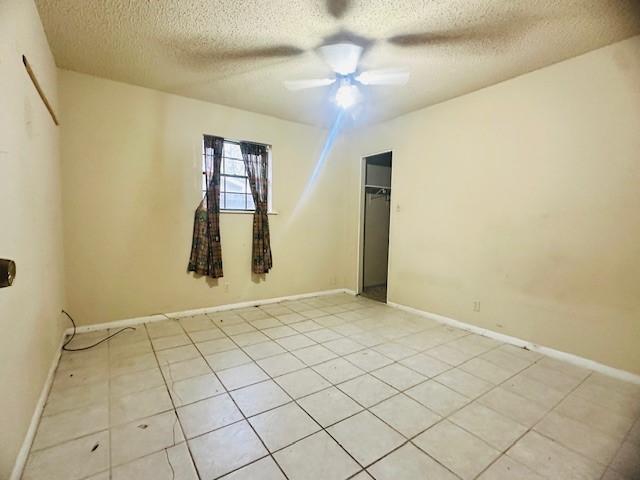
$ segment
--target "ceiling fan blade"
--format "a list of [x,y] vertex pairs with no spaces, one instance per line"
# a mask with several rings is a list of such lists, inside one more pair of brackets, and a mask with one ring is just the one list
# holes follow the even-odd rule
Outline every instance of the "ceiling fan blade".
[[424,32],[403,34],[397,35],[387,38],[387,42],[399,46],[408,47],[430,45],[448,45],[476,43],[483,44],[505,44],[514,38],[525,34],[527,30],[543,19],[539,17],[530,15],[511,16],[506,20],[487,22],[458,29],[445,31]]
[[247,59],[270,58],[279,58],[295,56],[302,54],[304,50],[295,46],[283,45],[276,45],[278,46],[241,50],[235,50],[219,51],[219,57],[225,59]]
[[284,82],[286,89],[294,91],[305,89],[321,87],[326,86],[333,84],[336,80],[335,78],[331,79],[327,78],[325,79],[316,79],[298,80],[286,81]]
[[250,48],[239,48],[235,49],[219,46],[212,39],[201,37],[194,37],[189,39],[179,38],[168,39],[162,42],[163,46],[170,49],[175,57],[183,64],[191,66],[205,66],[217,62],[230,62],[248,60],[279,60],[304,54],[305,50],[293,45],[282,44],[264,47]]
[[363,49],[361,46],[350,43],[339,43],[335,44],[321,46],[319,49],[326,63],[331,67],[333,71],[341,75],[350,75],[356,71]]
[[338,19],[344,16],[349,7],[349,0],[326,0],[328,13],[329,12],[334,18]]
[[356,78],[356,80],[364,85],[405,85],[408,81],[410,75],[409,71],[401,69],[381,69],[379,70],[371,70],[360,73]]
[[445,32],[441,33],[429,32],[422,32],[424,33],[405,34],[393,36],[386,40],[390,43],[399,46],[404,46],[408,47],[415,46],[420,46],[428,44],[440,44],[449,42],[453,42],[461,40],[472,40],[471,36],[463,33],[455,32]]

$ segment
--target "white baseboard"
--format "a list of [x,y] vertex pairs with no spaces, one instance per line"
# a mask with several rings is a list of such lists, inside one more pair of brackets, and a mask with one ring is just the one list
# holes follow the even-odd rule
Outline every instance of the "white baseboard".
[[66,336],[66,331],[62,336],[59,346],[56,351],[47,376],[37,403],[28,429],[20,449],[16,458],[12,472],[9,478],[11,480],[20,480],[27,461],[30,450],[35,437],[42,413],[51,388],[61,355],[63,346]]
[[[284,301],[293,300],[344,293],[356,296],[354,290],[344,289],[329,290],[258,300],[249,301],[172,313],[151,315],[77,327],[77,333],[83,333],[142,324],[143,323],[166,320],[167,316],[173,318],[178,318],[206,313],[277,303]],[[67,335],[73,334],[73,328],[68,328],[63,334],[51,365],[44,385],[37,403],[27,432],[17,457],[9,480],[20,480],[30,451],[49,392],[51,388],[62,351],[62,347]]]
[[[503,334],[441,315],[424,311],[404,305],[391,302],[387,302],[388,306],[399,309],[503,342],[543,354],[551,357],[616,378],[640,385],[640,375],[611,367],[589,359],[543,346],[515,337]],[[289,300],[294,300],[343,293],[356,296],[356,292],[349,289],[343,288],[274,298],[250,301],[171,313],[164,315],[152,315],[78,327],[76,332],[81,333],[142,324],[143,323],[164,320],[168,317],[177,318],[201,314],[276,303]],[[9,478],[11,480],[20,480],[28,457],[49,392],[51,388],[62,351],[62,346],[67,335],[71,334],[74,329],[70,328],[64,332],[51,365],[44,385],[37,403],[28,429]]]
[[493,331],[488,329],[463,322],[446,316],[424,311],[404,305],[391,302],[387,302],[387,305],[449,325],[497,340],[506,343],[540,353],[553,358],[615,378],[636,384],[640,384],[640,375],[605,365],[589,359],[541,345],[536,344],[522,339]]
[[[285,296],[258,300],[253,300],[242,302],[182,311],[131,318],[90,325],[78,326],[76,330],[77,333],[85,333],[95,331],[139,325],[145,323],[166,320],[167,317],[174,318],[178,318],[216,312],[277,303],[284,301],[298,300],[313,297],[330,295],[344,293],[352,295],[357,295],[354,291],[344,288],[336,289]],[[73,328],[68,328],[65,333],[69,335],[73,332]]]

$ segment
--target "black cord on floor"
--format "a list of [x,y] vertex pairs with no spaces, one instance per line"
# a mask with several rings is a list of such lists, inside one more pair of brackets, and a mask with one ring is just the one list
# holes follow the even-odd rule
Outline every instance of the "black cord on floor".
[[85,347],[73,348],[67,348],[67,347],[76,335],[77,329],[76,324],[70,314],[63,309],[62,312],[64,314],[69,318],[73,326],[73,332],[71,336],[63,345],[62,350],[71,352],[87,350],[92,348],[127,330],[136,330],[132,327],[125,327],[101,340],[91,345]]

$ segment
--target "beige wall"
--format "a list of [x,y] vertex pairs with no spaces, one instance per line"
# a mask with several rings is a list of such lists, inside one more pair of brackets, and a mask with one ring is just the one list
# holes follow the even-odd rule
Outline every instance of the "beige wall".
[[[187,309],[343,287],[347,283],[344,210],[346,165],[335,155],[329,156],[314,185],[307,185],[325,139],[325,130],[67,71],[59,71],[62,124],[62,149],[65,221],[66,278],[69,310],[84,324]],[[203,133],[273,144],[273,205],[278,214],[270,216],[274,268],[262,282],[253,278],[250,270],[252,215],[243,214],[221,214],[221,230],[225,276],[216,284],[186,272],[193,225],[193,213],[201,197],[201,141]]]
[[58,146],[58,131],[30,81],[22,64],[21,55],[26,55],[51,101],[57,106],[56,68],[42,29],[36,9],[31,1],[19,0],[0,1],[0,223],[0,257],[14,259],[17,264],[17,275],[13,287],[0,289],[0,472],[0,478],[8,478],[32,417],[39,396],[61,339],[60,311],[63,305],[62,238],[61,197]]
[[[390,301],[444,315],[640,374],[640,36],[359,132],[352,144],[351,191],[357,191],[359,156],[393,148],[393,183],[389,292]],[[357,217],[357,195],[351,195],[352,219]],[[357,231],[352,228],[350,245],[355,251]],[[473,312],[473,301],[481,301],[481,312]],[[356,284],[356,268],[353,264],[351,286]]]

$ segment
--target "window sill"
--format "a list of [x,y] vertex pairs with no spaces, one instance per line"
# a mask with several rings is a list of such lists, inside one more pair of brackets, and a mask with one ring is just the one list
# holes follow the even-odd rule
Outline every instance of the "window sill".
[[[249,215],[253,215],[255,211],[234,210],[223,210],[225,209],[221,210],[220,211],[221,214],[232,214]],[[272,211],[267,213],[269,215],[278,215],[279,213],[275,211]]]

